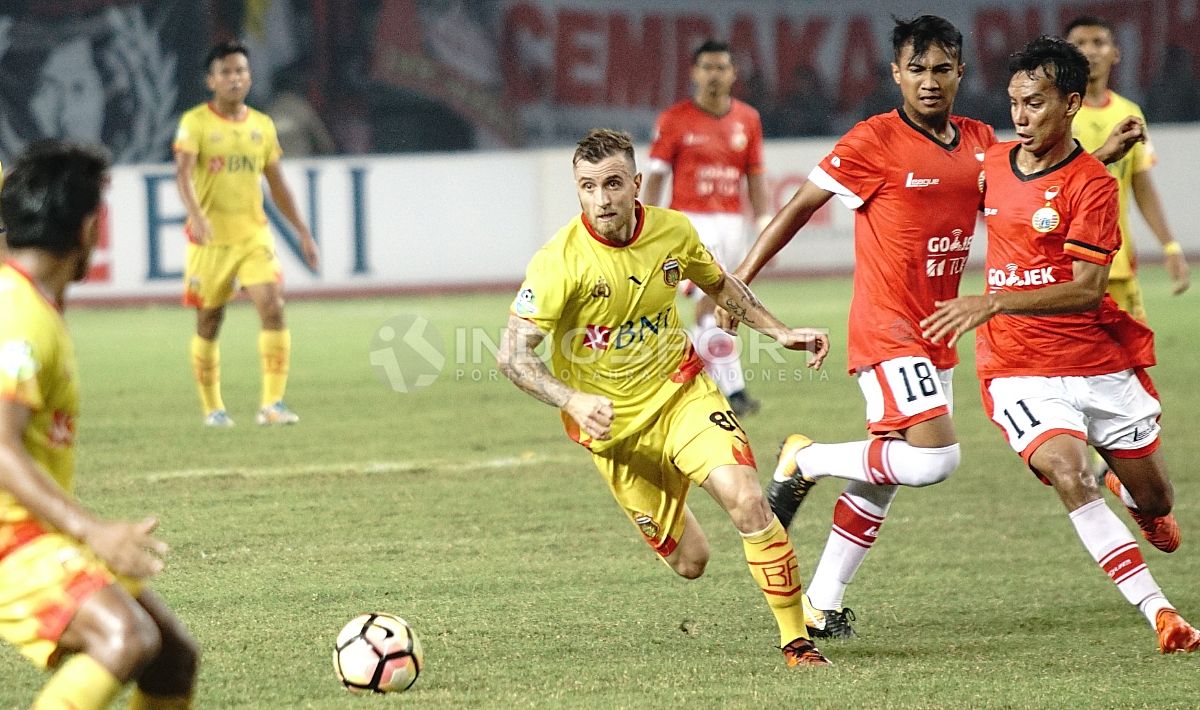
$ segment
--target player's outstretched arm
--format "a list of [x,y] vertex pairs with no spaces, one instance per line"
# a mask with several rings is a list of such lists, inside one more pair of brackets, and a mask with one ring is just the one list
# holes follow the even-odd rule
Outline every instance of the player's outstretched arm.
[[497,360],[501,372],[519,388],[540,401],[562,409],[590,436],[599,440],[609,440],[614,416],[613,404],[608,398],[575,390],[553,376],[535,350],[546,336],[537,326],[526,320],[510,314],[508,324],[502,336]]
[[1174,295],[1179,295],[1187,291],[1190,285],[1190,272],[1181,246],[1176,240],[1166,220],[1163,208],[1149,171],[1133,172],[1131,183],[1134,198],[1143,217],[1162,246],[1164,255],[1164,265],[1172,282]]
[[810,181],[806,181],[773,219],[765,227],[742,262],[733,272],[743,283],[750,283],[767,263],[782,249],[809,220],[815,212],[832,197],[833,193],[816,186]]
[[1125,156],[1136,144],[1145,140],[1145,126],[1144,121],[1136,116],[1130,115],[1123,119],[1115,125],[1105,143],[1091,154],[1106,165],[1116,162]]
[[200,205],[195,189],[192,176],[197,160],[197,154],[181,151],[175,151],[176,175],[176,186],[188,216],[189,233],[192,239],[199,244],[207,243],[211,235],[211,225]]
[[114,573],[135,578],[150,577],[163,569],[161,556],[167,552],[167,545],[150,535],[158,522],[151,517],[137,523],[122,521],[106,521],[95,516],[77,502],[42,471],[25,448],[22,437],[32,413],[26,406],[15,402],[0,400],[0,488],[14,497],[18,503],[40,520],[87,545]]
[[306,263],[314,271],[319,268],[319,257],[316,244],[308,228],[305,224],[296,206],[291,192],[284,177],[279,161],[266,165],[263,172],[269,187],[272,200],[300,237],[300,247]]
[[1077,260],[1073,264],[1073,281],[1033,290],[964,296],[949,300],[935,302],[936,311],[921,321],[924,337],[935,343],[946,337],[948,346],[953,347],[961,335],[983,324],[997,314],[1018,315],[1051,315],[1086,311],[1099,307],[1107,286],[1109,266]]
[[788,349],[814,353],[808,364],[811,369],[819,369],[829,350],[828,335],[822,331],[810,328],[789,328],[776,318],[738,277],[731,274],[724,274],[721,280],[703,290],[722,308],[739,321],[772,338]]

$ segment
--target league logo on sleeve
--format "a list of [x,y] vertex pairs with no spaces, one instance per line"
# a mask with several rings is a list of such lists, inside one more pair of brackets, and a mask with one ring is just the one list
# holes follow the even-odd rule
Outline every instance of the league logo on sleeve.
[[535,298],[534,293],[531,288],[524,288],[518,294],[513,304],[513,309],[518,316],[530,316],[536,314]]
[[19,383],[33,378],[39,369],[34,357],[32,344],[27,341],[18,341],[14,340],[0,344],[0,376],[11,383]]

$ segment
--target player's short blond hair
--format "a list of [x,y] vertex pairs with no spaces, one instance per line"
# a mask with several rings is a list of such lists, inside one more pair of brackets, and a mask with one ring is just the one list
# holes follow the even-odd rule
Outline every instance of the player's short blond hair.
[[597,163],[606,158],[619,153],[623,153],[629,161],[631,166],[635,166],[635,161],[632,137],[628,133],[609,129],[592,129],[585,137],[578,141],[572,164],[576,164],[582,160],[591,163]]

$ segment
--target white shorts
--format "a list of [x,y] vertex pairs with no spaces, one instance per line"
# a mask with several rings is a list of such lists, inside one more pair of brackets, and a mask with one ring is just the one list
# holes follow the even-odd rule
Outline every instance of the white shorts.
[[[733,270],[741,263],[748,251],[747,221],[743,215],[732,213],[690,213],[685,213],[696,229],[702,243],[713,255],[717,263],[729,271]],[[704,297],[704,292],[685,281],[681,288],[683,295],[698,299]]]
[[884,361],[873,366],[859,369],[856,374],[858,383],[866,401],[867,427],[873,435],[902,430],[952,411],[952,388],[953,368],[936,369],[926,357],[906,356]]
[[1158,419],[1161,413],[1160,404],[1147,375],[1130,370],[1093,376],[1045,377],[1028,376],[995,378],[983,384],[984,405],[992,420],[1003,430],[1010,445],[1027,463],[1038,447],[1053,436],[1064,434],[1081,439],[1099,449],[1107,450],[1122,458],[1138,458],[1150,454],[1157,447],[1160,430]]

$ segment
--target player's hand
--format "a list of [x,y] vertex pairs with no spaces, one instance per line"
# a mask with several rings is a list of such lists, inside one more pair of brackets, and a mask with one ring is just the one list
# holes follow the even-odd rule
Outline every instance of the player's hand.
[[98,521],[82,541],[117,575],[141,579],[150,577],[161,571],[164,565],[162,558],[168,551],[168,546],[151,535],[158,524],[157,518],[149,517],[137,523],[125,521]]
[[575,392],[570,397],[563,408],[580,427],[583,431],[596,440],[607,440],[611,438],[611,429],[614,418],[614,410],[612,401],[606,397],[582,392]]
[[205,245],[209,243],[211,239],[212,231],[211,223],[206,216],[200,213],[194,215],[190,215],[188,221],[188,234],[193,242],[201,245]]
[[1164,258],[1164,265],[1173,285],[1172,291],[1173,295],[1179,295],[1187,291],[1190,286],[1190,276],[1189,267],[1184,256],[1181,252],[1175,254],[1167,254]]
[[1138,143],[1146,140],[1145,122],[1138,117],[1131,115],[1118,122],[1110,133],[1104,145],[1096,152],[1096,156],[1107,164],[1119,160]]
[[947,347],[953,347],[961,335],[983,324],[997,313],[993,300],[988,295],[969,295],[945,301],[936,301],[934,313],[922,320],[920,324],[923,329],[922,335],[931,342],[938,343],[948,336]]
[[738,327],[741,324],[739,319],[718,305],[714,310],[714,314],[717,326],[731,335],[736,336]]
[[829,351],[829,339],[828,334],[821,330],[812,328],[794,328],[782,332],[776,337],[777,341],[787,349],[798,351],[806,351],[813,354],[808,363],[808,368],[819,370]]
[[319,270],[319,253],[317,244],[306,230],[301,236],[300,245],[303,257],[307,265],[314,271]]

